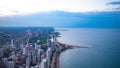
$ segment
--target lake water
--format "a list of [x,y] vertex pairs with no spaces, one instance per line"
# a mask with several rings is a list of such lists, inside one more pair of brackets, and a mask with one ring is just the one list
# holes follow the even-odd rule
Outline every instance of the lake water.
[[61,33],[61,37],[57,39],[60,41],[64,43],[78,45],[87,46],[91,46],[92,44],[92,48],[82,48],[66,50],[66,51],[61,53],[60,57],[60,61],[62,68],[120,68],[120,29],[107,29],[97,28],[99,29],[91,28],[62,28],[68,31],[58,31]]

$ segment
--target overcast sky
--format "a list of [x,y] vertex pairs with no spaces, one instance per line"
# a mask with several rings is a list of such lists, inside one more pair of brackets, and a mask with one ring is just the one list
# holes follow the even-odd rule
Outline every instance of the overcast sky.
[[113,8],[117,8],[120,7],[119,5],[108,5],[108,3],[113,2],[119,2],[120,0],[0,0],[0,16],[11,15],[21,15],[30,13],[43,12],[57,11],[61,11],[76,12],[81,12],[96,11],[113,11]]

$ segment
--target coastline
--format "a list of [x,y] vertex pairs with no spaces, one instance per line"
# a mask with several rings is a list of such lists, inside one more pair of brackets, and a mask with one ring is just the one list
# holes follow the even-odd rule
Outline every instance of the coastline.
[[66,50],[70,49],[81,48],[91,48],[91,46],[82,46],[70,45],[59,42],[56,38],[55,43],[56,43],[55,50],[52,55],[52,58],[50,68],[62,68],[62,66],[61,66],[59,58],[61,53]]

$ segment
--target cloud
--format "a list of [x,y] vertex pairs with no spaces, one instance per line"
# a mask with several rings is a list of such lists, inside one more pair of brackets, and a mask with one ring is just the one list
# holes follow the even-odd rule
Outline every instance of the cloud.
[[91,0],[91,2],[88,2],[88,0],[0,0],[0,7],[4,7],[3,12],[0,12],[2,15],[9,15],[7,16],[11,15],[15,15],[16,13],[17,12],[12,12],[8,10],[6,10],[4,12],[4,9],[6,9],[6,8],[12,10],[18,11],[17,14],[18,15],[22,15],[31,13],[42,12],[57,11],[61,11],[76,12],[82,12],[97,11],[104,11],[107,7],[105,4],[114,0]]
[[0,8],[0,16],[5,16],[16,15],[20,13],[19,11],[7,8],[1,7]]
[[84,13],[72,12],[56,11],[54,12],[46,13],[40,14],[42,13],[36,13],[28,15],[18,16],[12,16],[0,17],[0,26],[29,26],[27,27],[32,26],[40,26],[53,27],[51,26],[56,27],[90,27],[95,28],[93,27],[97,28],[98,27],[105,28],[109,27],[110,28],[120,28],[120,12],[90,12]]
[[110,2],[105,5],[120,5],[120,1],[116,1],[118,2]]

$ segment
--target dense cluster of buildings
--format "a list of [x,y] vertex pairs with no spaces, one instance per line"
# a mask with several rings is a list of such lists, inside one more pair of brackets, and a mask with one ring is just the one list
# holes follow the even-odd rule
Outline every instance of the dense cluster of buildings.
[[[13,41],[15,40],[11,40],[11,45],[3,47],[0,48],[0,58],[1,56],[0,61],[1,68],[3,66],[6,68],[49,68],[50,66],[51,59],[53,50],[54,50],[54,41],[49,40],[47,43],[48,47],[47,51],[44,51],[41,47],[41,45],[38,45],[36,42],[34,45],[30,45],[26,47],[25,45],[21,44],[20,48],[18,48],[14,45]],[[4,56],[5,51],[8,51],[9,52],[9,56],[7,57]]]
[[25,45],[23,42],[18,43],[19,45],[19,46],[16,44],[14,39],[11,40],[11,44],[6,46],[0,46],[0,68],[50,68],[51,61],[53,50],[54,52],[55,46],[55,42],[53,36],[52,39],[48,39],[47,44],[48,47],[47,50],[43,50],[41,47],[41,45],[38,45],[37,42],[33,44],[29,44],[29,43]]

